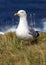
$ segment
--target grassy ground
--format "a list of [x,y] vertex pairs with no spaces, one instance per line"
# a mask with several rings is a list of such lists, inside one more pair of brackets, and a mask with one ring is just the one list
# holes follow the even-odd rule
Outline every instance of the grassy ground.
[[[38,42],[34,42],[31,44],[30,42],[30,46],[27,41],[23,41],[23,43],[21,46],[21,40],[20,40],[16,37],[15,33],[10,33],[12,32],[8,33],[4,35],[0,35],[0,65],[46,65],[46,33],[40,33],[40,35],[37,41]],[[22,48],[21,49],[21,47],[22,47]]]

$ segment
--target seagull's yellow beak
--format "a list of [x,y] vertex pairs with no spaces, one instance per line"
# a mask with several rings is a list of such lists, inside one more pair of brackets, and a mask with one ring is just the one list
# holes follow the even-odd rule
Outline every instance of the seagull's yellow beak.
[[14,16],[19,16],[19,14],[17,13],[15,13]]

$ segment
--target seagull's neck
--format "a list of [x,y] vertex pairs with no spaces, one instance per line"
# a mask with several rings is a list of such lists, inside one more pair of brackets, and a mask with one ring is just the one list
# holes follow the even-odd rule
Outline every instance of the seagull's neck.
[[22,27],[28,28],[27,17],[25,16],[21,17],[20,16],[19,26],[18,24],[19,29],[21,27],[24,28]]

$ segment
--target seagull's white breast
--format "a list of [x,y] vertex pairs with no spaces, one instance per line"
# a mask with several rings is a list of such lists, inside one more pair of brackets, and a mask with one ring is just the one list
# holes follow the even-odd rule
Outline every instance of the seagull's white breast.
[[16,35],[19,37],[26,37],[27,35],[28,29],[22,25],[18,27],[16,31]]
[[23,28],[21,27],[19,28],[18,26],[18,29],[16,31],[17,38],[18,37],[21,39],[27,39],[25,40],[29,39],[33,39],[32,35],[29,35],[28,32],[29,32],[28,28],[24,27]]

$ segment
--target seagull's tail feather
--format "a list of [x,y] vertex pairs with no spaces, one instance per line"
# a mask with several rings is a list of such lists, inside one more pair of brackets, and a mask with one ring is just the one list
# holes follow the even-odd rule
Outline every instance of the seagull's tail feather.
[[39,33],[40,32],[36,31],[36,38],[39,37]]

